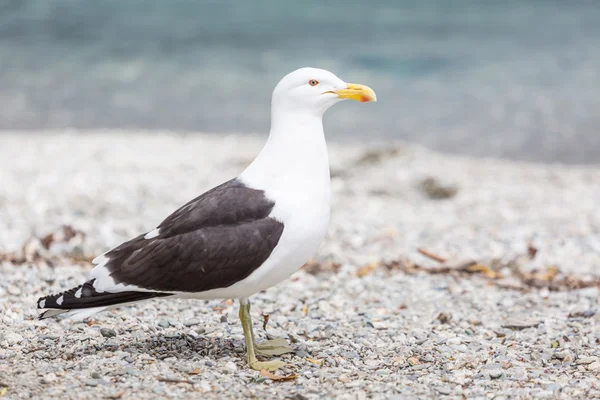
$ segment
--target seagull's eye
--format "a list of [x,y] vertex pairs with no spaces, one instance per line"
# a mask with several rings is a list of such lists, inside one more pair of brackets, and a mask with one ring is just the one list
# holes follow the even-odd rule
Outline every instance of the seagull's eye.
[[309,85],[311,86],[315,86],[319,84],[319,81],[315,80],[316,79],[312,79],[308,81]]

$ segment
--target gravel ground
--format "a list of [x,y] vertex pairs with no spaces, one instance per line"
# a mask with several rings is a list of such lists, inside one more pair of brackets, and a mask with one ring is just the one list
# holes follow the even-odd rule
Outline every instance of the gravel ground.
[[[153,301],[97,315],[86,322],[36,320],[35,300],[44,293],[62,291],[85,280],[90,268],[87,259],[155,225],[173,209],[213,185],[237,174],[253,157],[264,141],[263,137],[120,133],[114,134],[3,134],[0,139],[0,277],[0,393],[6,398],[94,398],[153,399],[188,395],[206,398],[274,398],[407,399],[443,396],[450,398],[600,398],[600,341],[597,268],[600,263],[600,167],[551,166],[449,156],[400,143],[362,147],[333,144],[331,148],[334,200],[330,233],[314,262],[280,285],[253,297],[253,316],[258,337],[285,337],[291,341],[297,353],[283,356],[290,366],[276,373],[287,380],[264,376],[245,367],[242,330],[237,318],[237,305],[230,301]],[[440,263],[416,251],[420,247],[449,260]],[[270,316],[264,329],[263,314]]]

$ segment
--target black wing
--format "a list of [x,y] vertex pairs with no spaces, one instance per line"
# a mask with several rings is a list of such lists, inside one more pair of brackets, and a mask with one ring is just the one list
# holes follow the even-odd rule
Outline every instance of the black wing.
[[116,283],[131,284],[142,288],[164,292],[198,292],[227,287],[247,277],[264,263],[278,243],[284,228],[282,223],[269,216],[275,204],[265,196],[263,191],[249,188],[235,179],[214,188],[186,204],[165,219],[158,227],[159,235],[146,240],[143,235],[122,244],[104,255],[109,259],[105,266]]

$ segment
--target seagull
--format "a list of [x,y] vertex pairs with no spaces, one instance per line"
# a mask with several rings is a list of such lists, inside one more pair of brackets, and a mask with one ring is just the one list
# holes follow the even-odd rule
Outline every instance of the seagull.
[[115,247],[92,261],[95,265],[87,282],[64,292],[39,298],[37,307],[44,310],[38,318],[43,319],[60,315],[74,319],[84,319],[104,310],[155,298],[239,299],[239,314],[246,346],[246,360],[249,367],[256,370],[275,370],[285,365],[281,360],[259,361],[256,356],[273,356],[293,351],[282,338],[256,344],[250,313],[250,296],[282,282],[303,266],[315,254],[327,231],[330,217],[330,171],[322,118],[327,109],[345,99],[367,102],[376,102],[375,92],[367,86],[347,83],[329,71],[315,68],[301,68],[285,76],[274,88],[271,104],[271,128],[267,142],[253,162],[238,176],[200,195],[172,213],[155,228]]

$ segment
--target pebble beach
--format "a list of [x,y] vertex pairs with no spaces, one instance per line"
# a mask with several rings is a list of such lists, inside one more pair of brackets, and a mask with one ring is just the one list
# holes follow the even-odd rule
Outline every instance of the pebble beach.
[[164,217],[190,199],[237,174],[250,163],[267,138],[261,136],[202,134],[58,131],[39,133],[4,132],[0,136],[0,395],[8,399],[155,399],[159,398],[362,399],[468,398],[473,399],[545,398],[552,399],[600,398],[600,315],[597,310],[600,287],[600,166],[529,163],[443,154],[402,142],[358,144],[329,143],[333,196],[330,232],[315,258],[287,281],[252,297],[254,328],[259,338],[286,338],[297,352],[281,356],[288,366],[272,374],[249,370],[244,363],[244,342],[235,301],[155,300],[96,315],[85,321],[37,320],[36,299],[42,295],[66,290],[85,281],[91,268],[90,259],[125,240],[154,228]]

